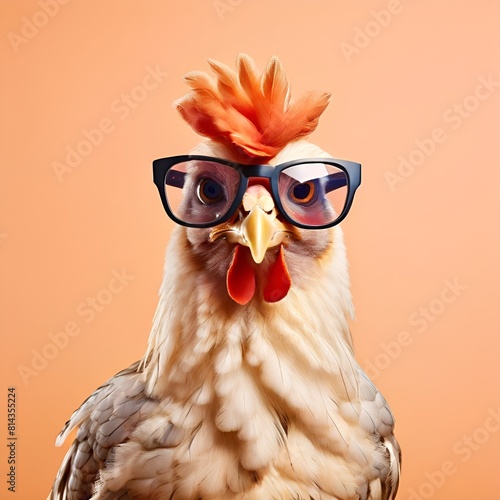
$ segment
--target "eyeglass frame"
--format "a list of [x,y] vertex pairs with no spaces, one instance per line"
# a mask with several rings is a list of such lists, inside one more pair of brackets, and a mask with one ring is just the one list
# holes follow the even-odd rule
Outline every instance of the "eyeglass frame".
[[[199,155],[179,155],[168,157],[160,158],[153,161],[153,180],[158,190],[164,208],[167,214],[173,221],[182,226],[194,228],[211,228],[228,221],[236,212],[242,201],[248,186],[250,178],[257,178],[268,179],[271,187],[271,194],[277,209],[286,221],[296,227],[304,229],[324,229],[332,227],[340,223],[347,215],[351,207],[355,193],[361,182],[361,164],[346,160],[331,158],[310,158],[293,160],[277,165],[242,164],[225,159]],[[228,166],[238,171],[240,178],[240,185],[232,203],[224,215],[215,221],[206,223],[190,223],[176,217],[170,207],[166,196],[165,181],[168,171],[180,163],[184,163],[190,161],[202,161],[213,162]],[[298,165],[320,163],[336,166],[346,174],[347,182],[347,196],[343,210],[333,222],[319,226],[312,226],[297,222],[288,215],[280,199],[278,181],[280,173],[290,167]],[[178,172],[183,175],[179,177],[179,189],[183,186],[185,173]]]

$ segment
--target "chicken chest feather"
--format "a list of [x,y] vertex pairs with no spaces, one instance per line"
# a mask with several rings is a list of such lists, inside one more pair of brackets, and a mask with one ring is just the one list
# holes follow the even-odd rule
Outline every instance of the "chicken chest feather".
[[[178,157],[167,167],[163,182],[197,198],[196,203],[182,201],[177,212],[167,197],[167,209],[181,223],[172,234],[166,257],[163,283],[147,349],[141,361],[120,372],[93,393],[73,415],[58,438],[59,445],[76,426],[79,431],[60,468],[49,499],[154,499],[193,500],[356,499],[387,500],[395,498],[399,479],[400,451],[393,434],[394,420],[386,401],[355,361],[348,320],[352,314],[347,261],[341,228],[335,223],[343,214],[328,202],[328,190],[353,189],[349,170],[302,137],[315,128],[326,94],[309,95],[308,116],[289,137],[278,125],[291,108],[288,85],[278,61],[272,58],[258,86],[251,60],[243,55],[238,58],[238,74],[214,62],[217,85],[201,73],[189,78],[195,93],[178,102],[182,114],[197,131],[208,137],[184,163]],[[262,167],[255,178],[246,179],[241,164],[276,166],[279,176]],[[272,117],[275,135],[263,126],[264,110]],[[232,108],[240,108],[239,118],[229,108],[228,88],[232,86]],[[226,184],[217,176],[234,172],[235,181]],[[305,177],[297,160],[318,159],[308,163]],[[261,116],[247,102],[254,93]],[[233,129],[243,121],[244,133]],[[230,118],[221,118],[219,104]],[[204,82],[204,92],[193,81]]]

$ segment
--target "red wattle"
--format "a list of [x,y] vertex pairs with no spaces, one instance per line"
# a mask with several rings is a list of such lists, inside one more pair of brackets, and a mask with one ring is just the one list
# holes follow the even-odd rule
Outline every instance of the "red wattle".
[[284,257],[284,253],[283,246],[280,246],[279,252],[276,261],[272,266],[269,271],[267,282],[264,289],[264,301],[272,303],[277,302],[286,296],[291,286],[291,278],[288,271]]
[[226,280],[227,290],[230,297],[236,302],[241,305],[245,305],[251,300],[255,293],[256,287],[256,283],[255,270],[253,266],[251,254],[249,248],[237,244],[233,254],[233,258],[228,270]]

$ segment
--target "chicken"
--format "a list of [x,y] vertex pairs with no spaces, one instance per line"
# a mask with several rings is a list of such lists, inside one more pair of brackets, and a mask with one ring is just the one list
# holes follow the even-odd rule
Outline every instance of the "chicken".
[[213,75],[196,71],[185,76],[191,90],[175,104],[183,117],[205,139],[188,155],[155,160],[154,179],[167,214],[178,224],[171,235],[160,294],[147,349],[141,361],[118,373],[91,395],[71,417],[56,441],[59,446],[73,429],[79,429],[55,479],[49,499],[158,499],[189,500],[360,499],[387,500],[395,498],[399,480],[400,450],[393,434],[394,421],[387,403],[356,362],[348,322],[352,312],[347,261],[339,222],[346,216],[360,181],[360,164],[335,159],[304,138],[316,129],[319,117],[328,104],[329,94],[312,92],[292,101],[286,76],[279,60],[272,57],[261,76],[250,57],[240,54],[236,71],[218,62],[209,61]]

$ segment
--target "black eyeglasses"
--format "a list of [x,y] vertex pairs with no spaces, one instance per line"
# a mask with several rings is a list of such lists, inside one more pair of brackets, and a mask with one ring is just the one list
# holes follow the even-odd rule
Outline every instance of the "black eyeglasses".
[[345,218],[351,206],[355,192],[361,181],[361,165],[350,161],[324,158],[306,159],[290,161],[276,166],[264,165],[245,165],[223,159],[197,155],[183,155],[158,159],[153,162],[154,182],[158,189],[164,208],[171,219],[182,226],[204,228],[213,227],[230,219],[237,211],[243,199],[250,178],[258,178],[269,179],[273,199],[276,207],[285,220],[296,227],[308,229],[320,229],[334,226]]

